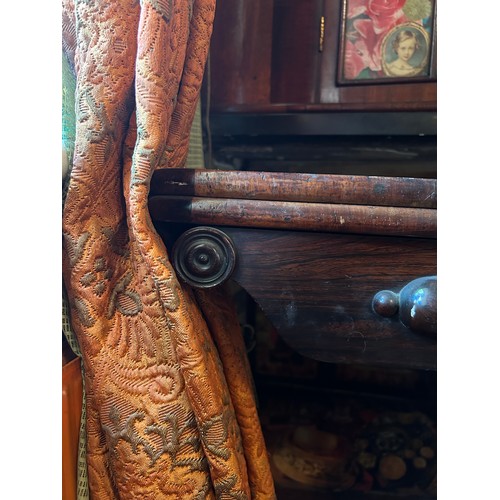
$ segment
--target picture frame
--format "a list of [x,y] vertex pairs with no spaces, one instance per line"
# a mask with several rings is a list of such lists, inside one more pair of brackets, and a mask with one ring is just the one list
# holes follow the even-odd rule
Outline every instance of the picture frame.
[[337,72],[337,85],[352,85],[436,81],[436,0],[341,0],[341,17]]

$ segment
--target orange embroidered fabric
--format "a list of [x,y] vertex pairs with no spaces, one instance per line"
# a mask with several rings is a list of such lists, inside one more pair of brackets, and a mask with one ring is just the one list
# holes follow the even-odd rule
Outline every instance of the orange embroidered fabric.
[[236,317],[221,290],[196,294],[178,281],[169,262],[165,246],[152,225],[147,206],[150,179],[155,168],[182,167],[188,151],[189,132],[197,104],[215,12],[215,0],[117,0],[111,1],[63,0],[63,48],[74,64],[76,76],[76,139],[71,177],[63,214],[63,273],[71,309],[72,324],[82,352],[87,400],[87,460],[90,492],[93,499],[275,499],[269,464],[252,393],[248,365]]

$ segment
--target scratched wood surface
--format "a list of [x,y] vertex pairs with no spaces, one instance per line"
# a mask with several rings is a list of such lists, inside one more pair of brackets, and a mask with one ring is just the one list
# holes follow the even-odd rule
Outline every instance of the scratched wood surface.
[[[233,277],[259,304],[285,340],[293,349],[306,356],[326,362],[381,364],[429,369],[436,368],[436,341],[411,332],[395,318],[383,318],[372,312],[371,303],[374,295],[381,290],[399,291],[409,282],[419,277],[436,274],[436,185],[433,179],[382,178],[255,172],[160,172],[153,179],[149,208],[155,225],[168,223],[219,226],[232,238],[237,250],[237,265]],[[434,208],[414,208],[421,205]]]
[[435,209],[352,205],[232,199],[164,196],[150,196],[149,209],[153,220],[193,224],[234,226],[312,231],[321,231],[347,233],[435,238],[437,230],[437,214]]
[[376,292],[386,289],[398,292],[405,285],[417,277],[436,274],[436,241],[431,239],[370,236],[232,228],[221,228],[231,237],[237,249],[237,265],[232,278],[242,286],[260,306],[286,342],[302,355],[326,362],[375,364],[423,369],[436,369],[436,341],[411,332],[395,318],[383,318],[372,312],[371,301]]
[[280,172],[228,171],[197,169],[161,169],[154,173],[151,183],[151,195],[166,195],[265,200],[349,204],[406,207],[437,208],[437,179],[351,175],[338,175]]

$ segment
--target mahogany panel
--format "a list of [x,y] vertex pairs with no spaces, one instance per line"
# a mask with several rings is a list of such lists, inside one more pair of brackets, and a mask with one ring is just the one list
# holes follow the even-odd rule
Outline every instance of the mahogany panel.
[[232,240],[237,250],[237,262],[232,278],[242,286],[260,306],[286,342],[295,350],[305,356],[325,362],[378,364],[423,369],[436,369],[436,340],[413,333],[396,318],[384,318],[373,312],[371,304],[374,295],[385,288],[397,292],[413,279],[436,273],[436,241],[428,239],[419,239],[268,230],[229,228],[223,230]]
[[216,12],[210,50],[209,82],[211,93],[211,99],[215,105],[268,103],[270,99],[272,31],[273,17],[273,0],[217,0]]
[[378,109],[382,103],[387,104],[387,108],[404,110],[415,108],[416,103],[420,109],[436,109],[437,91],[436,82],[421,82],[423,83],[385,84],[353,87],[343,87],[339,89],[340,100],[344,105],[358,103],[364,103],[364,109]]
[[63,366],[62,371],[62,491],[64,500],[77,500],[77,483],[78,447],[82,406],[82,396],[83,392],[81,366],[80,358],[75,358]]
[[271,102],[284,103],[313,103],[317,101],[316,90],[319,73],[320,55],[319,44],[320,22],[323,9],[323,0],[275,0],[274,4],[271,79]]

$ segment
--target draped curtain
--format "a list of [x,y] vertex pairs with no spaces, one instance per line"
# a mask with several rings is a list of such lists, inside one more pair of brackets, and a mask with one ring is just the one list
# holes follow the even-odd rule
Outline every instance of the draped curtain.
[[71,175],[63,212],[63,274],[73,329],[81,352],[86,395],[87,461],[90,496],[95,499],[275,499],[268,459],[253,396],[250,371],[235,311],[222,289],[197,293],[177,280],[163,243],[153,227],[147,205],[150,180],[155,168],[183,167],[188,152],[189,132],[197,106],[215,11],[215,0],[63,0],[63,48],[76,76],[74,146]]

